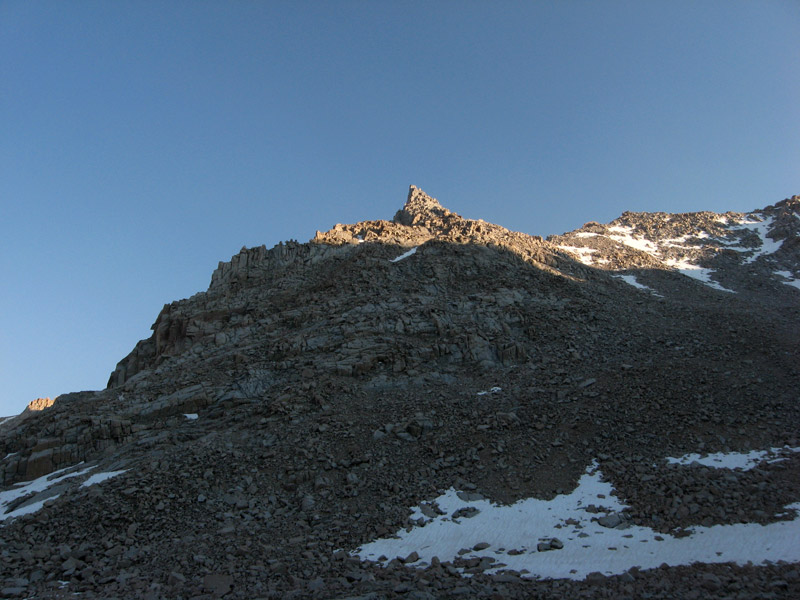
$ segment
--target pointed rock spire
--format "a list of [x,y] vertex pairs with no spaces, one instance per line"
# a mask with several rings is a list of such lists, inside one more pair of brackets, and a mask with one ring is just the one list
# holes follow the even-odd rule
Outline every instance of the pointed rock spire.
[[445,208],[434,198],[428,195],[418,187],[410,185],[408,197],[404,207],[395,214],[392,222],[403,225],[410,226],[421,224],[425,225],[452,217],[458,218],[458,216]]

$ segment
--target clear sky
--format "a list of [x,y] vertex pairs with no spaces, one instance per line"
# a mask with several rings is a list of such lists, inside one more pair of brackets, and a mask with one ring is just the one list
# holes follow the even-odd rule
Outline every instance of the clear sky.
[[309,238],[339,222],[392,217],[414,183],[458,213],[533,234],[563,233],[591,220],[608,222],[624,211],[751,210],[800,192],[800,1],[777,1],[408,1],[72,1],[0,0],[0,415],[17,413],[35,397],[103,387],[115,365],[149,330],[163,304],[207,288],[213,268],[243,247]]

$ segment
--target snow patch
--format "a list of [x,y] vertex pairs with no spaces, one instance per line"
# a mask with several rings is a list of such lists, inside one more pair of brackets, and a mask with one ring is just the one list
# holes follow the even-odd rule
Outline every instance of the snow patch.
[[647,291],[657,296],[664,297],[657,293],[654,289],[640,283],[638,281],[634,275],[613,275],[613,277],[620,279],[624,281],[635,288]]
[[795,278],[793,274],[789,271],[775,271],[775,274],[787,280],[782,282],[783,283],[800,289],[800,279]]
[[68,467],[43,476],[28,482],[17,483],[10,489],[0,492],[0,521],[38,511],[46,501],[54,499],[59,495],[51,496],[42,500],[8,511],[7,506],[17,500],[46,490],[54,485],[67,479],[83,475],[96,467],[92,466],[68,473],[64,472],[73,467]]
[[481,396],[489,394],[493,394],[502,391],[502,388],[497,386],[493,386],[495,387],[490,388],[490,390],[478,392],[476,395]]
[[416,253],[417,249],[417,247],[413,247],[413,248],[401,255],[393,259],[390,259],[390,262],[396,263],[409,257]]
[[712,269],[704,268],[684,260],[668,259],[665,264],[687,276],[697,280],[714,289],[732,293],[736,293],[735,291],[724,287],[711,279],[711,275],[716,272]]
[[41,509],[46,502],[52,501],[60,497],[60,494],[55,494],[44,499],[28,504],[23,505],[16,509],[6,513],[0,514],[0,521],[10,518],[15,518],[27,514],[35,513]]
[[694,453],[684,455],[680,457],[667,457],[666,461],[670,464],[688,465],[695,464],[714,468],[737,469],[747,471],[767,460],[771,462],[782,460],[778,455],[783,450],[789,452],[800,452],[800,447],[794,448],[787,447],[785,448],[774,448],[762,451],[754,450],[747,453],[717,453],[702,455]]
[[117,471],[97,473],[92,475],[85,481],[81,485],[81,487],[87,487],[104,481],[113,477],[115,477],[127,471],[127,469]]
[[635,237],[633,234],[633,228],[628,226],[612,226],[608,230],[617,234],[607,236],[613,240],[633,248],[647,253],[653,255],[657,255],[659,250],[657,245],[651,241],[644,238]]
[[[0,521],[36,512],[42,508],[44,504],[59,497],[60,493],[54,493],[34,502],[30,502],[9,510],[8,506],[16,501],[29,496],[33,498],[35,494],[43,492],[68,479],[82,476],[95,469],[96,465],[85,467],[86,468],[65,472],[75,467],[69,467],[62,469],[28,482],[23,482],[16,484],[9,489],[0,492]],[[87,478],[80,486],[85,487],[101,482],[125,472],[125,470],[96,473]]]
[[[460,556],[465,559],[476,557],[493,561],[485,573],[509,569],[525,573],[523,577],[583,579],[590,573],[599,571],[606,575],[621,574],[635,566],[644,569],[656,568],[664,563],[674,566],[697,562],[710,563],[735,562],[739,564],[783,561],[800,562],[800,518],[763,525],[752,523],[693,528],[688,536],[678,538],[633,524],[622,529],[600,526],[594,512],[586,511],[590,504],[612,514],[628,508],[614,496],[611,484],[603,480],[597,465],[593,462],[579,481],[576,489],[551,500],[526,499],[505,507],[450,489],[434,500],[414,509],[411,519],[419,524],[399,531],[394,536],[375,540],[351,552],[360,558],[385,564],[396,557],[406,557],[415,551],[420,558],[412,566],[425,568],[435,556],[444,561],[451,561]],[[563,548],[539,551],[539,542],[547,546],[555,537]],[[796,512],[800,507],[799,502],[786,506],[786,510]],[[720,459],[728,465],[745,459],[735,458]],[[748,460],[755,457],[747,453]]]
[[593,248],[579,247],[564,245],[560,245],[559,248],[574,254],[577,255],[579,261],[584,264],[590,266],[594,264],[594,260],[592,255],[598,251]]
[[[783,241],[775,241],[767,237],[768,232],[774,226],[774,217],[768,217],[762,220],[753,215],[749,215],[745,220],[737,221],[731,229],[735,231],[749,230],[755,232],[758,236],[761,243],[761,247],[745,260],[745,264],[751,263],[761,256],[769,255],[779,250],[782,245]],[[750,252],[754,249],[748,248],[732,248],[741,252]]]

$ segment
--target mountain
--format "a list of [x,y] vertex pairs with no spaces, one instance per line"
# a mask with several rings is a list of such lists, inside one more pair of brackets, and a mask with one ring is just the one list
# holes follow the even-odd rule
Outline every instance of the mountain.
[[626,213],[608,225],[591,222],[572,232],[544,239],[458,216],[412,185],[407,201],[391,221],[366,221],[317,233],[310,242],[244,249],[214,271],[208,291],[163,306],[150,335],[117,364],[104,391],[66,394],[0,423],[0,557],[1,597],[283,598],[800,597],[797,510],[800,506],[800,402],[800,196],[748,213]]

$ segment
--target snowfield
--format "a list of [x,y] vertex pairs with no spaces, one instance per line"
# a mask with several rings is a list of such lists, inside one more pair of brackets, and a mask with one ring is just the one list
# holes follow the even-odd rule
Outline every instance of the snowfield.
[[[488,573],[512,569],[526,578],[563,578],[579,580],[594,572],[610,575],[620,574],[634,567],[644,569],[655,568],[665,563],[674,566],[695,563],[764,563],[768,561],[800,561],[800,520],[796,516],[800,501],[784,507],[795,514],[795,519],[762,525],[753,523],[693,527],[689,535],[678,537],[629,523],[619,513],[627,508],[614,494],[613,486],[605,480],[594,462],[589,466],[573,491],[550,500],[526,499],[504,507],[474,494],[451,489],[433,500],[414,508],[411,518],[417,525],[397,532],[394,536],[375,540],[351,552],[360,558],[385,564],[398,557],[415,567],[427,567],[436,557],[441,561],[478,559]],[[687,465],[695,462],[716,468],[750,469],[767,460],[776,460],[778,449],[702,456],[693,454],[677,458],[668,458],[666,462]],[[797,453],[800,448],[786,449]]]
[[[95,469],[97,465],[67,472],[75,467],[68,467],[30,481],[18,483],[10,489],[0,492],[0,521],[35,512],[42,508],[45,503],[61,496],[57,485],[69,479],[83,476]],[[120,471],[96,473],[87,478],[80,486],[84,487],[101,482],[125,472],[125,469]],[[18,504],[17,501],[30,496],[28,500]],[[43,493],[48,491],[53,493]],[[13,508],[8,507],[13,504]]]

